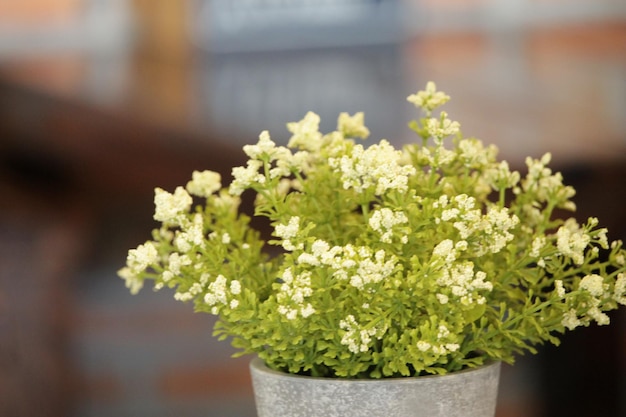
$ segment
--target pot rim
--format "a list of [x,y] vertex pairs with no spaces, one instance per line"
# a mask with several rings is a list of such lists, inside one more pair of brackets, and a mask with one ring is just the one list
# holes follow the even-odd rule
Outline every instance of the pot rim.
[[337,378],[317,377],[293,374],[274,370],[268,367],[262,359],[257,356],[250,361],[250,368],[259,372],[283,378],[304,379],[314,381],[324,381],[338,383],[380,383],[386,381],[392,381],[398,383],[414,383],[417,381],[425,381],[431,379],[444,379],[460,377],[470,373],[482,372],[487,373],[496,368],[499,370],[502,362],[491,360],[480,366],[472,368],[468,368],[458,371],[442,375],[435,375],[435,374],[411,377],[385,377],[377,379],[373,378]]

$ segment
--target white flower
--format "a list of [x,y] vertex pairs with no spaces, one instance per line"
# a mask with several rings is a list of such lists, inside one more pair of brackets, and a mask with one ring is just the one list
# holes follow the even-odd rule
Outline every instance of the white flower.
[[432,204],[433,208],[442,208],[446,207],[449,203],[449,198],[447,195],[443,194]]
[[174,195],[160,188],[155,188],[155,194],[154,201],[156,209],[155,210],[154,219],[166,223],[178,223],[177,217],[181,214],[188,212],[191,206],[193,201],[191,197],[183,187],[180,186],[175,189]]
[[489,246],[489,250],[493,253],[497,253],[509,243],[515,236],[508,231],[515,227],[519,222],[519,218],[515,215],[509,215],[508,208],[504,207],[502,208],[490,207],[485,217],[486,223],[484,226],[484,230],[489,236],[490,241]]
[[169,282],[174,276],[173,272],[169,270],[165,270],[161,275],[162,281],[165,283]]
[[551,161],[551,153],[545,153],[540,160],[535,160],[529,157],[525,159],[528,167],[528,173],[525,179],[521,183],[523,189],[528,192],[534,192],[538,201],[547,201],[551,198],[557,198],[560,207],[570,210],[575,209],[575,204],[567,200],[575,195],[575,190],[570,186],[564,186],[562,182],[563,178],[561,173],[553,174],[551,169],[546,166]]
[[493,167],[485,172],[485,179],[495,191],[514,187],[520,180],[520,174],[516,171],[511,172],[507,161],[501,161]]
[[557,246],[562,255],[571,257],[575,264],[580,265],[584,264],[584,251],[590,241],[590,237],[582,230],[574,219],[568,219],[557,231]]
[[388,208],[383,208],[374,211],[369,220],[369,226],[381,235],[381,241],[387,243],[391,243],[393,234],[393,228],[394,226],[407,223],[408,219],[404,212],[400,211],[393,211]]
[[239,281],[237,280],[232,280],[230,284],[230,290],[231,294],[235,295],[239,295],[241,292],[241,285]]
[[493,144],[485,148],[480,140],[476,139],[464,139],[459,141],[459,145],[460,157],[466,166],[478,168],[485,166],[495,159],[497,153],[497,149]]
[[544,246],[545,246],[546,240],[545,236],[537,236],[533,241],[531,247],[530,256],[536,258],[540,256],[540,253]]
[[464,240],[460,240],[455,243],[455,249],[458,251],[466,251],[468,248],[468,242]]
[[197,212],[193,217],[192,222],[181,222],[181,231],[177,232],[174,239],[174,244],[179,252],[183,253],[191,250],[191,246],[194,245],[201,247],[205,246],[203,226],[203,216]]
[[275,143],[270,139],[269,131],[263,131],[259,136],[259,142],[255,145],[245,145],[243,148],[244,152],[252,159],[260,159],[263,155],[267,155],[271,157],[276,149]]
[[245,189],[256,183],[261,184],[265,183],[265,177],[257,171],[263,166],[263,161],[253,160],[248,160],[246,167],[236,167],[232,169],[233,180],[230,185],[229,192],[233,195],[237,196],[242,194]]
[[614,292],[613,297],[618,304],[626,305],[626,274],[620,273],[617,277],[614,287]]
[[436,90],[436,84],[433,82],[428,82],[424,91],[418,91],[418,92],[407,97],[407,101],[411,102],[417,107],[422,108],[429,112],[442,105],[446,103],[450,98],[447,94],[440,92]]
[[181,267],[190,265],[192,263],[190,258],[186,255],[181,255],[176,252],[174,252],[169,255],[168,259],[168,263],[169,269],[174,275],[180,275]]
[[309,302],[308,304],[307,303],[304,307],[300,309],[300,313],[302,316],[302,317],[306,318],[310,316],[316,312],[316,311]]
[[555,280],[555,290],[559,298],[564,298],[566,293],[565,289],[563,285],[563,282],[564,281],[556,279],[558,280]]
[[456,153],[453,151],[443,147],[444,146],[439,146],[435,151],[434,159],[433,161],[433,165],[438,166],[444,166],[453,162],[456,157]]
[[221,208],[228,209],[233,212],[237,211],[238,208],[241,202],[241,198],[231,193],[230,188],[227,190],[221,190],[220,193],[214,196],[213,202],[215,206]]
[[127,266],[133,274],[138,274],[146,270],[151,265],[159,261],[158,251],[152,242],[147,242],[144,244],[140,245],[135,249],[129,250],[127,258]]
[[193,171],[192,180],[187,183],[186,188],[190,194],[200,197],[208,197],[221,188],[221,175],[216,172],[206,170],[204,171]]
[[292,216],[289,220],[288,224],[284,225],[280,224],[275,227],[275,235],[284,239],[288,239],[292,238],[296,236],[299,230],[299,223],[300,219],[299,216]]
[[440,218],[435,218],[436,223],[441,220],[446,221],[454,221],[453,225],[459,232],[462,239],[466,239],[476,231],[483,227],[484,222],[481,221],[481,214],[479,209],[474,209],[476,202],[475,198],[471,197],[466,194],[459,194],[450,201],[447,196],[440,197],[433,205],[434,208],[443,209]]
[[549,176],[552,172],[547,166],[551,160],[551,153],[545,153],[540,160],[536,160],[531,158],[532,157],[527,157],[525,161],[528,169],[527,179],[530,180],[529,185],[534,185],[533,181],[537,181],[541,178]]
[[441,304],[447,304],[449,300],[449,298],[447,295],[439,293],[437,293],[436,296],[438,300]]
[[448,343],[444,345],[447,351],[452,352],[453,352],[457,351],[460,347],[460,345],[456,343]]
[[187,236],[185,233],[178,233],[175,238],[174,240],[174,244],[179,252],[186,252],[190,250],[191,249],[191,245]]
[[326,241],[319,239],[317,239],[312,245],[311,249],[315,257],[320,258],[323,256],[328,254],[330,249],[330,245]]
[[461,211],[457,208],[450,208],[452,209],[447,209],[442,212],[441,216],[441,220],[448,221],[457,218]]
[[174,295],[174,299],[180,301],[185,302],[189,301],[193,299],[193,295],[189,292],[176,292]]
[[369,136],[370,132],[368,128],[364,126],[364,112],[358,112],[352,117],[347,113],[343,112],[338,116],[337,129],[338,131],[342,132],[345,137],[357,137],[365,139]]
[[447,118],[447,114],[445,112],[441,112],[441,118],[429,118],[426,122],[425,126],[427,131],[429,135],[435,139],[435,143],[440,145],[445,137],[457,134],[460,130],[460,125],[457,121],[453,121]]
[[[395,257],[391,255],[387,258],[385,251],[381,249],[374,254],[373,259],[372,258],[369,251],[360,254],[361,260],[359,261],[355,277],[359,277],[359,283],[366,285],[380,282],[391,275],[393,273],[397,261]],[[362,288],[358,283],[355,287]]]
[[438,328],[438,333],[437,338],[439,339],[443,339],[449,336],[450,334],[450,332],[445,325],[441,324]]
[[[479,292],[484,291],[490,292],[493,288],[493,284],[485,279],[488,277],[484,271],[480,271],[474,272],[474,264],[470,261],[465,261],[456,263],[449,264],[442,270],[442,274],[437,280],[437,284],[450,289],[452,295],[458,298],[463,305],[478,304],[485,304],[485,298]],[[442,298],[438,296],[440,303]]]
[[590,274],[592,275],[587,275],[580,281],[579,288],[585,290],[590,293],[594,297],[600,297],[604,294],[605,288],[603,283],[603,279],[600,275],[594,274]]
[[130,290],[131,294],[135,295],[140,291],[143,286],[143,281],[138,274],[134,273],[129,267],[124,267],[118,271],[118,276],[125,280],[125,286]]
[[597,306],[593,306],[587,311],[587,315],[593,319],[594,320],[595,320],[598,325],[606,325],[610,324],[610,320],[609,316],[600,310]]
[[204,300],[209,306],[213,306],[219,303],[223,304],[227,304],[226,284],[227,280],[223,275],[219,275],[213,282],[209,284],[208,291],[205,295]]
[[301,264],[307,264],[315,266],[320,265],[320,260],[315,255],[308,253],[304,253],[300,254],[297,261]]
[[[292,170],[299,172],[302,172],[306,165],[307,159],[307,153],[303,151],[298,152],[293,156],[290,150],[284,147],[278,147],[273,154],[273,157],[276,162],[276,166],[270,169],[269,174],[271,178],[284,177],[288,177],[292,174]],[[279,182],[279,187],[285,191],[279,190],[277,192],[284,194],[293,186],[297,184],[297,182],[283,178],[284,181]]]
[[320,117],[316,114],[312,112],[308,112],[303,119],[298,122],[291,122],[287,124],[287,129],[293,134],[288,143],[288,147],[293,148],[299,148],[304,150],[315,151],[320,148],[322,135],[319,131],[319,127]]
[[386,329],[377,327],[368,328],[364,328],[359,325],[354,316],[350,314],[343,320],[339,321],[339,327],[347,332],[342,336],[341,344],[349,347],[348,350],[353,353],[367,352],[369,350],[369,346],[372,341],[372,337],[381,338]]
[[431,349],[432,345],[425,341],[421,340],[417,342],[417,347],[420,351],[425,352]]
[[[213,282],[209,283],[207,290],[204,296],[204,302],[211,307],[211,313],[215,315],[219,314],[224,306],[232,309],[236,308],[241,304],[239,299],[232,297],[241,293],[241,285],[239,281],[233,279],[229,285],[227,278],[220,273]],[[198,294],[202,291],[203,285],[199,283],[197,287],[192,286],[189,292],[194,295]],[[203,273],[203,281],[209,280],[209,275]]]
[[284,316],[289,320],[294,320],[297,318],[298,310],[281,305],[282,306],[279,306],[277,311]]
[[304,319],[315,313],[315,310],[310,303],[305,303],[305,300],[313,294],[313,290],[311,286],[311,273],[307,271],[294,275],[292,268],[287,268],[283,273],[281,277],[283,283],[280,287],[280,291],[276,294],[276,299],[279,304],[278,312],[285,316],[288,320],[295,320],[300,314]]
[[582,323],[578,318],[575,310],[574,309],[570,309],[569,311],[564,314],[562,321],[562,325],[568,329],[573,330],[577,327],[582,325]]
[[435,246],[433,250],[433,257],[440,258],[444,259],[445,262],[449,264],[456,260],[456,254],[454,250],[454,245],[453,241],[449,239],[445,239]]
[[[608,234],[608,230],[607,228],[604,228],[596,230],[597,234],[596,238],[598,243],[600,247],[605,248],[605,249],[609,247],[608,239],[607,232]],[[589,221],[590,224],[597,225],[599,222],[597,218],[590,218]]]
[[461,346],[457,343],[449,343],[435,344],[435,345],[423,340],[417,342],[416,346],[421,352],[425,352],[430,351],[437,355],[442,356],[447,355],[448,353],[457,351]]
[[340,171],[344,189],[352,188],[359,193],[374,187],[376,195],[381,195],[387,191],[393,189],[403,192],[407,190],[409,176],[414,175],[416,171],[412,165],[401,165],[402,153],[398,151],[385,140],[381,140],[379,144],[370,146],[366,150],[360,145],[355,145],[350,155],[344,155],[340,158],[330,158],[328,162],[331,167]]
[[282,245],[285,250],[292,251],[297,249],[297,247],[293,245],[291,239],[297,236],[299,229],[300,216],[292,216],[289,220],[288,224],[279,224],[275,226],[274,234],[278,237],[283,239]]

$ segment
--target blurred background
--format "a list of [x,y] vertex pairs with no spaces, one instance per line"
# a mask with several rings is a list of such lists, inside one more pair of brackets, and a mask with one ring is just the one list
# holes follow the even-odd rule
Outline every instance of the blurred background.
[[[413,140],[406,126],[415,111],[404,99],[431,80],[453,97],[446,110],[461,123],[464,133],[496,144],[515,169],[524,169],[524,157],[553,152],[553,164],[577,190],[578,219],[594,214],[610,231],[610,239],[626,239],[624,182],[626,178],[626,1],[617,0],[0,0],[0,415],[93,417],[124,416],[182,416],[253,417],[255,413],[247,367],[249,358],[230,360],[230,347],[211,338],[212,317],[193,314],[191,306],[176,302],[167,291],[130,296],[115,271],[124,264],[127,250],[146,240],[155,224],[151,221],[154,186],[170,189],[187,181],[193,169],[213,169],[228,177],[231,166],[243,162],[242,144],[256,142],[258,133],[267,128],[278,143],[287,141],[286,122],[300,120],[309,109],[321,114],[323,131],[333,130],[339,111],[364,111],[374,141],[385,137],[398,146]],[[626,322],[624,310],[612,315],[612,326],[584,328],[566,336],[560,348],[546,347],[503,368],[498,417],[626,417]]]

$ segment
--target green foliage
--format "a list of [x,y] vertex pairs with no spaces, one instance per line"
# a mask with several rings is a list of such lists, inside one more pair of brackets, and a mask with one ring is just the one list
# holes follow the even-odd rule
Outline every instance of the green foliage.
[[[408,124],[421,139],[399,151],[383,140],[366,148],[351,138],[369,134],[361,115],[340,114],[337,130],[325,135],[318,131],[319,117],[310,112],[299,122],[287,124],[292,136],[287,147],[276,146],[267,132],[261,133],[258,144],[243,147],[249,159],[246,166],[233,168],[233,182],[223,188],[219,174],[210,171],[194,172],[192,181],[172,193],[156,188],[155,217],[162,225],[147,242],[128,252],[127,265],[118,272],[133,293],[140,290],[146,280],[153,280],[155,289],[173,288],[176,300],[193,302],[196,310],[219,316],[214,332],[219,339],[228,339],[242,354],[257,353],[270,367],[292,373],[329,377],[372,378],[445,373],[479,365],[490,359],[513,362],[516,354],[535,351],[536,345],[546,342],[558,344],[558,334],[578,326],[609,323],[605,312],[626,303],[626,252],[619,241],[608,243],[606,232],[593,217],[584,224],[554,216],[555,209],[573,210],[574,189],[563,184],[561,175],[548,169],[549,153],[538,160],[527,158],[528,173],[523,177],[496,158],[497,150],[474,138],[463,138],[458,122],[451,121],[444,111],[433,117],[433,111],[450,98],[431,84],[408,99],[423,111],[425,116]],[[241,193],[255,192],[255,216],[268,218],[274,236],[266,243],[239,208]]]

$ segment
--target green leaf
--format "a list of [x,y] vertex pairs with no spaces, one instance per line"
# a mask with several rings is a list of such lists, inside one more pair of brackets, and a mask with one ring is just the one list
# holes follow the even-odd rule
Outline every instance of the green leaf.
[[477,320],[483,316],[486,310],[486,304],[476,304],[470,309],[465,312],[465,318],[468,323],[471,323]]

